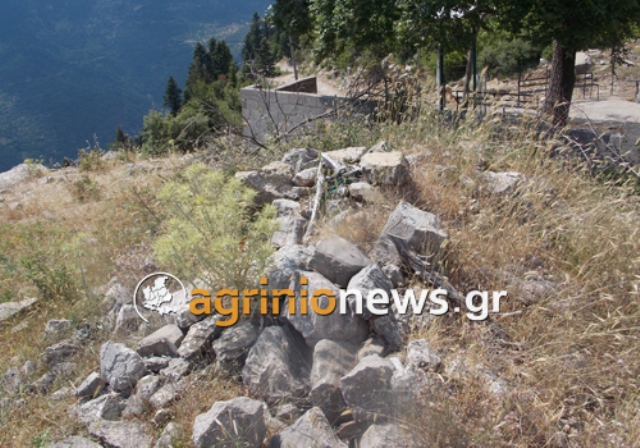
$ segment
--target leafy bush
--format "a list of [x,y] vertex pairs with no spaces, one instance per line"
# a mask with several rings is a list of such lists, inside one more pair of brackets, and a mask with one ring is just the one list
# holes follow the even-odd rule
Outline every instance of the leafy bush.
[[88,176],[84,175],[81,179],[73,183],[72,193],[75,198],[80,202],[86,202],[90,200],[99,200],[101,196],[99,186],[97,182],[90,179]]
[[102,159],[103,152],[98,149],[81,149],[78,153],[78,171],[94,171],[102,169],[104,166],[104,162]]
[[144,118],[142,134],[142,153],[151,156],[161,155],[174,151],[185,152],[203,147],[209,138],[225,132],[230,128],[240,129],[242,124],[241,111],[241,104],[239,92],[225,81],[221,80],[213,83],[197,82],[191,88],[191,97],[188,103],[183,106],[178,114],[174,116],[170,115],[165,116],[157,111],[151,111]]
[[504,37],[498,37],[487,42],[479,53],[478,62],[481,67],[488,67],[488,71],[492,76],[507,77],[512,76],[538,65],[542,50],[531,43],[519,37],[512,38]]
[[36,178],[42,175],[41,168],[44,162],[42,159],[25,158],[23,163],[27,166],[28,176],[31,178]]
[[25,271],[25,279],[30,281],[35,285],[43,299],[50,301],[59,298],[67,300],[72,300],[78,297],[78,289],[73,277],[71,270],[63,263],[57,264],[46,263],[44,258],[40,257],[34,257],[21,260],[22,267]]
[[164,232],[153,245],[158,261],[180,277],[188,279],[200,278],[212,289],[225,287],[242,289],[257,280],[256,276],[260,274],[273,250],[270,240],[276,229],[275,210],[271,205],[256,213],[253,207],[254,191],[246,187],[237,179],[225,176],[221,171],[213,171],[203,164],[195,164],[188,167],[179,180],[166,183],[158,194],[158,199],[165,213]]

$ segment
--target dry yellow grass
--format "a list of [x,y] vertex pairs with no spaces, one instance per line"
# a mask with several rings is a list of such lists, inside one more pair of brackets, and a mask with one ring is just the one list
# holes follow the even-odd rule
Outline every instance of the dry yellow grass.
[[[427,209],[441,217],[450,235],[444,267],[453,283],[461,290],[509,288],[510,294],[500,311],[511,314],[481,325],[460,320],[443,320],[428,337],[450,362],[461,355],[473,373],[481,365],[504,383],[503,393],[495,394],[480,388],[473,374],[459,379],[452,400],[464,417],[464,428],[474,446],[640,446],[638,393],[640,316],[638,289],[640,277],[640,202],[633,185],[616,186],[589,177],[563,159],[549,159],[550,142],[541,140],[523,127],[496,135],[487,125],[478,127],[463,123],[454,131],[419,122],[406,134],[402,128],[392,128],[385,136],[395,148],[408,148],[408,152],[430,151],[431,155],[413,174]],[[499,198],[478,194],[479,167],[496,171],[511,170],[525,174],[528,180],[515,195]],[[531,304],[521,303],[518,289],[508,285],[513,278],[522,279],[541,276],[555,284],[554,293]],[[445,170],[435,165],[452,167]]]
[[[47,320],[67,318],[76,324],[88,322],[97,329],[105,316],[98,289],[114,276],[131,286],[142,268],[146,247],[153,235],[155,223],[140,200],[150,200],[163,179],[172,175],[185,162],[176,156],[161,160],[135,160],[138,171],[129,176],[126,163],[117,161],[103,162],[102,166],[83,170],[69,168],[46,173],[11,189],[3,194],[6,204],[21,203],[17,208],[4,207],[0,211],[0,297],[4,301],[30,297],[41,298],[37,306],[0,326],[0,372],[4,373],[9,366],[20,366],[28,360],[39,361],[41,353],[51,342],[42,337]],[[46,396],[27,394],[23,405],[8,412],[3,411],[0,420],[0,446],[26,446],[48,440],[55,440],[80,431],[78,425],[67,417],[66,408],[77,400],[71,398],[52,403]],[[58,280],[70,283],[69,296],[47,300],[25,277],[27,269],[20,263],[26,259],[40,261],[48,270],[63,265],[67,270],[65,275],[60,274]],[[76,365],[71,378],[82,378],[99,368],[99,352],[102,341],[108,337],[107,330],[98,330],[84,347],[84,352],[74,358]],[[99,198],[80,201],[73,193],[73,184],[86,175],[99,188]],[[52,390],[80,385],[65,379],[57,381]],[[41,364],[32,379],[36,379],[47,370]]]

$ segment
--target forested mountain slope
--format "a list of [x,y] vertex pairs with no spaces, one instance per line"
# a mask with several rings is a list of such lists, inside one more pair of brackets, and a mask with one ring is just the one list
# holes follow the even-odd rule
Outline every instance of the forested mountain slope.
[[160,107],[165,84],[169,75],[173,75],[180,83],[184,81],[193,43],[214,36],[227,39],[235,55],[240,53],[241,42],[253,11],[263,13],[269,4],[269,0],[241,0],[232,2],[217,0],[184,1],[166,0],[6,0],[0,3],[0,172],[29,157],[60,161],[64,156],[75,157],[79,148],[86,147],[95,134],[103,147],[113,140],[116,126],[121,125],[127,132],[138,133],[143,115],[153,106]]

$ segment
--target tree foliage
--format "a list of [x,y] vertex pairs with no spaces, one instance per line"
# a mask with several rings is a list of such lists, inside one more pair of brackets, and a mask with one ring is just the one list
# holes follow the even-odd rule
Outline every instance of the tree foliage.
[[310,12],[310,0],[277,0],[273,5],[272,20],[276,29],[284,32],[295,38],[298,38],[311,32],[313,23]]
[[250,77],[255,77],[256,75],[273,76],[275,73],[274,65],[278,57],[282,54],[279,50],[279,46],[273,40],[278,36],[271,24],[266,21],[261,19],[257,13],[254,13],[249,30],[243,41],[242,55],[244,64],[243,67],[243,73]]
[[396,1],[390,0],[316,0],[310,5],[316,30],[317,42],[316,50],[320,58],[330,55],[335,55],[350,47],[356,48],[360,52],[370,51],[378,58],[382,58],[394,50],[396,46],[397,38],[395,31],[395,24],[399,17],[400,11]]
[[163,106],[169,109],[172,115],[176,115],[179,111],[182,105],[182,91],[175,80],[172,76],[170,76],[167,83],[163,100]]
[[204,145],[212,138],[231,130],[236,131],[242,127],[241,106],[238,88],[243,81],[238,79],[237,67],[226,41],[211,38],[206,46],[201,43],[196,44],[185,85],[184,98],[180,97],[181,91],[174,78],[170,77],[165,91],[164,104],[171,111],[170,115],[166,116],[157,111],[151,111],[144,119],[141,137],[143,153],[154,155],[161,154],[175,150],[185,152]]
[[563,125],[567,122],[575,81],[575,72],[574,68],[576,52],[597,46],[603,42],[621,44],[631,36],[640,22],[640,2],[636,0],[592,0],[585,2],[574,0],[524,0],[516,2],[503,2],[501,11],[506,25],[519,31],[525,30],[534,42],[554,42],[554,50],[549,90],[544,109],[553,116],[554,124]]
[[224,288],[236,288],[241,290],[255,283],[272,251],[271,238],[277,227],[275,208],[270,204],[254,215],[252,203],[256,193],[235,178],[225,176],[222,171],[209,169],[205,164],[194,164],[187,168],[179,181],[172,181],[165,184],[158,195],[166,214],[162,233],[153,246],[159,262],[181,277],[191,279],[200,278],[213,290]]

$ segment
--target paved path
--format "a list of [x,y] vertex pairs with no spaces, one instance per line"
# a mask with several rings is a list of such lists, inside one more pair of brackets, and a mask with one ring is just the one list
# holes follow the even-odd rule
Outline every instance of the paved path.
[[587,118],[593,121],[604,121],[627,122],[640,123],[640,104],[633,102],[612,98],[607,100],[597,101],[579,101],[572,103],[570,113],[570,118],[583,119]]

